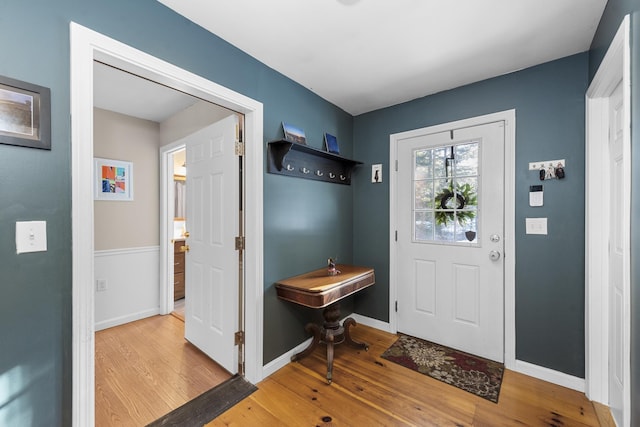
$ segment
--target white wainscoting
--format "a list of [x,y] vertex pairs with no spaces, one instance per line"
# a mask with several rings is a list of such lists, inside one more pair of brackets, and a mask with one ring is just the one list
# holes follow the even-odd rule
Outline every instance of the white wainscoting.
[[[97,251],[94,252],[95,272],[95,279],[92,285],[95,293],[95,330],[97,331],[155,315],[160,313],[159,282],[159,246]],[[103,291],[97,291],[97,284],[99,280],[106,280],[107,289]]]

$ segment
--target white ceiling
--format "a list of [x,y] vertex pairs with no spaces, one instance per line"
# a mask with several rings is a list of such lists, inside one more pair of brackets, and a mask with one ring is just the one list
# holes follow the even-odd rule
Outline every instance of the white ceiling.
[[350,113],[356,115],[546,62],[588,50],[607,0],[284,0],[157,0],[264,63]]
[[127,115],[160,123],[176,113],[185,109],[198,102],[197,98],[191,96],[101,63],[94,61],[94,106],[103,109]]

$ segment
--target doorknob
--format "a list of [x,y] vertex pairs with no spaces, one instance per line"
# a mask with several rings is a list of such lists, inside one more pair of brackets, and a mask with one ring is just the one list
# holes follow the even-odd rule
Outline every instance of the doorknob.
[[494,250],[489,252],[489,258],[493,261],[497,261],[499,260],[501,256],[500,252]]
[[187,231],[186,230],[183,234],[185,238],[188,238],[190,235],[191,234]]
[[180,252],[189,252],[190,248],[189,245],[185,245],[180,247]]

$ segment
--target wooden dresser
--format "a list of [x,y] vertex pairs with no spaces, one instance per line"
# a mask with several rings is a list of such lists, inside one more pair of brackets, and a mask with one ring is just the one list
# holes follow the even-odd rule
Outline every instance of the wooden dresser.
[[185,245],[185,240],[175,240],[174,243],[174,300],[181,299],[185,297],[185,253],[180,250],[181,247]]

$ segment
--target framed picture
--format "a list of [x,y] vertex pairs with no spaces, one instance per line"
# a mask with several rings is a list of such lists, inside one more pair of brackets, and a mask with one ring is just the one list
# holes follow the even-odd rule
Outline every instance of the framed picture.
[[288,141],[306,145],[306,139],[304,130],[288,124],[282,121],[282,125],[285,139]]
[[4,144],[51,150],[50,89],[6,77],[0,75],[0,143]]
[[339,149],[338,142],[336,137],[325,132],[324,137],[325,147],[326,151],[331,152],[329,153],[339,154]]
[[121,201],[133,201],[133,165],[131,162],[98,158],[94,158],[95,190],[94,200]]

